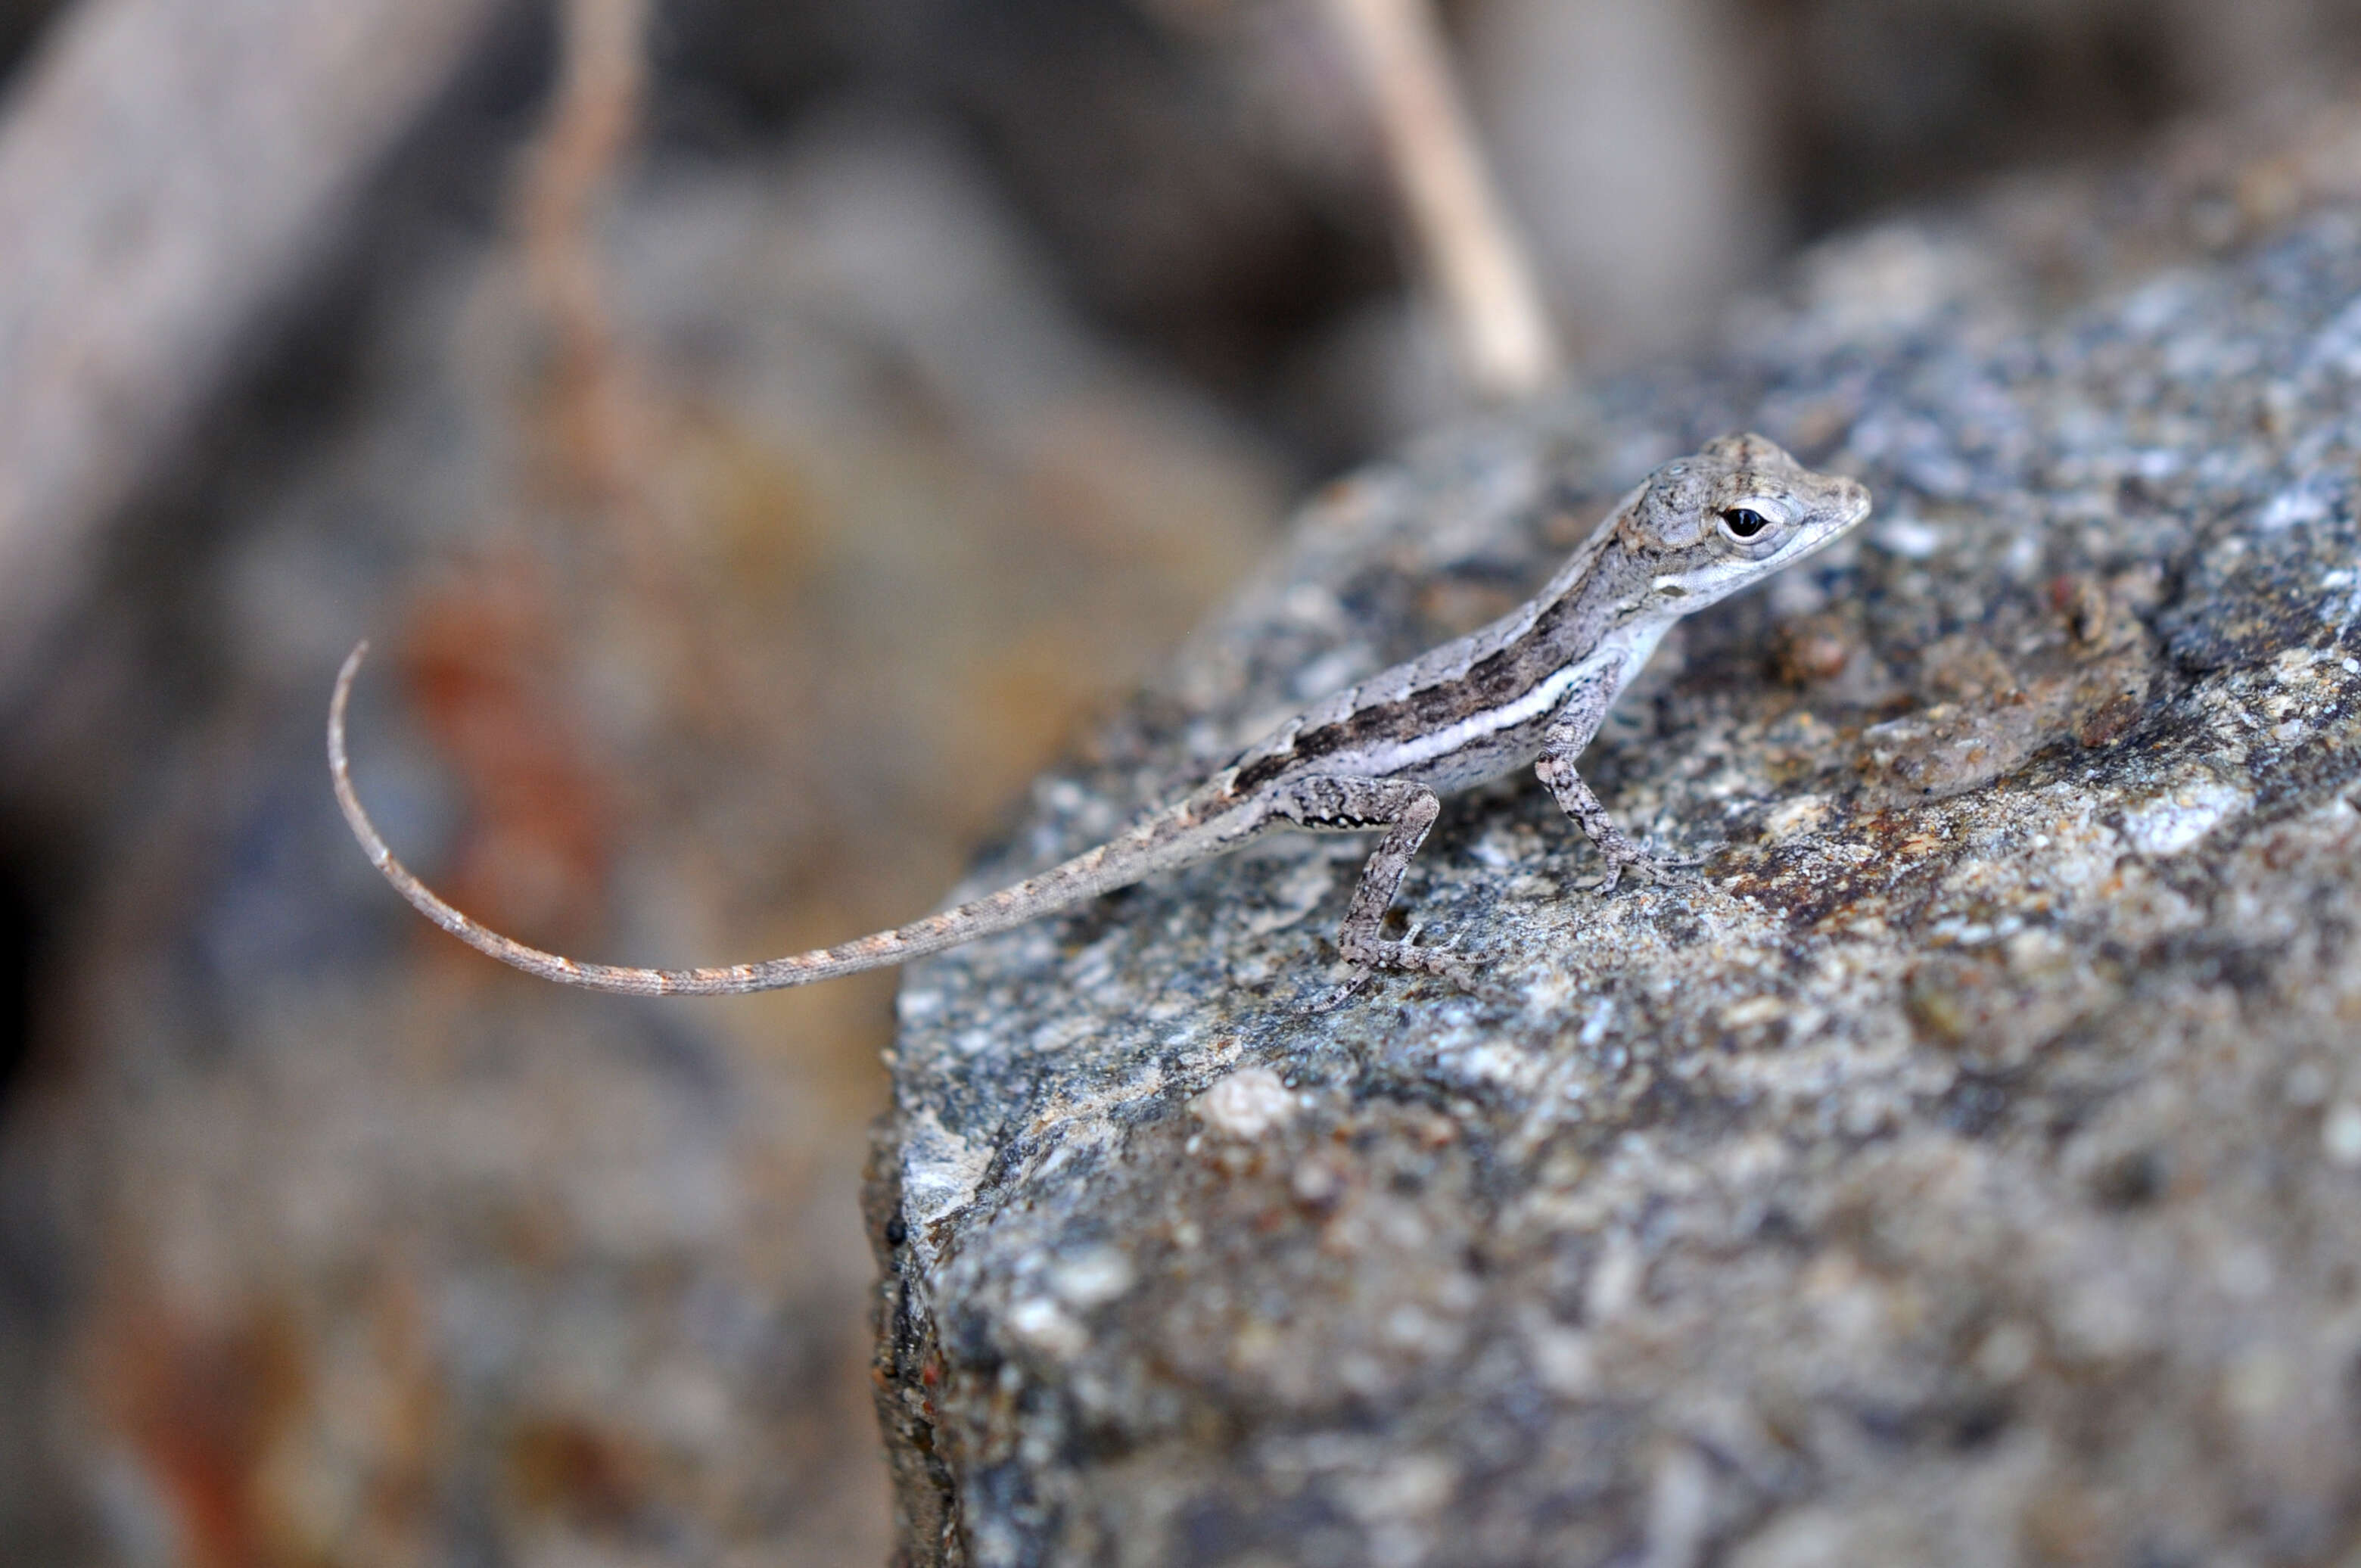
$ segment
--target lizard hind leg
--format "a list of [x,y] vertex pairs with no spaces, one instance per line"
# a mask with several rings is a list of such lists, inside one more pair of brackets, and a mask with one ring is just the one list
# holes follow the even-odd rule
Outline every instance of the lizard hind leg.
[[1440,812],[1440,801],[1432,789],[1408,781],[1316,774],[1291,782],[1273,807],[1274,817],[1312,831],[1360,831],[1381,828],[1385,832],[1366,863],[1339,931],[1340,956],[1363,974],[1344,994],[1357,991],[1370,970],[1389,970],[1428,973],[1470,986],[1476,979],[1472,964],[1452,951],[1383,938],[1382,923],[1411,861]]

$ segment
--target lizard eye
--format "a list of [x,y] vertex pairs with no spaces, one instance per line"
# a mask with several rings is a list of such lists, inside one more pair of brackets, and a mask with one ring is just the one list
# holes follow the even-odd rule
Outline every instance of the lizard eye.
[[1723,530],[1734,538],[1742,541],[1752,540],[1771,527],[1770,520],[1759,511],[1746,508],[1733,508],[1723,510],[1720,515]]

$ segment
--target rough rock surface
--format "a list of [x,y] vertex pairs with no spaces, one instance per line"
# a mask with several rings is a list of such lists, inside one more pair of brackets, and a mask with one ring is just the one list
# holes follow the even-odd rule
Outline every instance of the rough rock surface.
[[2072,309],[2038,307],[2006,247],[1919,225],[1836,245],[1702,362],[1445,441],[1321,496],[1282,558],[1082,769],[1041,787],[1033,817],[975,885],[1075,849],[1286,710],[1505,609],[1653,462],[1746,426],[1871,484],[1880,510],[1852,542],[1690,624],[1591,751],[1586,771],[1623,822],[1679,853],[1719,847],[1694,883],[1589,892],[1597,861],[1529,778],[1450,802],[1401,898],[1412,925],[1487,958],[1505,1000],[1397,977],[1320,1014],[1357,842],[1291,839],[923,965],[903,990],[894,1110],[879,1135],[869,1207],[881,1258],[879,1389],[914,1563],[2148,1563],[2335,1562],[2361,1538],[2361,208],[2324,201],[2129,284],[2100,278]]

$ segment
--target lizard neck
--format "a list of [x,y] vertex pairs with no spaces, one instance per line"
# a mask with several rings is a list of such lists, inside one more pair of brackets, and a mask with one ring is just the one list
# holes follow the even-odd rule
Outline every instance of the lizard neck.
[[1529,608],[1529,623],[1518,630],[1516,641],[1525,645],[1524,663],[1557,670],[1585,664],[1597,668],[1620,657],[1636,670],[1682,611],[1650,594],[1655,564],[1623,543],[1610,521],[1559,570]]

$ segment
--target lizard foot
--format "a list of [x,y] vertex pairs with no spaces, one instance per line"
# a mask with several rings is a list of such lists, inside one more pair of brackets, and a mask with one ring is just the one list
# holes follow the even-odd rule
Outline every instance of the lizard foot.
[[1343,953],[1345,961],[1359,968],[1429,974],[1467,983],[1477,977],[1476,966],[1447,945],[1419,947],[1410,941],[1364,940],[1345,943]]
[[1367,968],[1357,968],[1347,980],[1325,992],[1306,1008],[1307,1014],[1315,1016],[1334,1011],[1367,990],[1376,979],[1377,970]]
[[1597,845],[1606,867],[1595,888],[1601,895],[1613,892],[1627,870],[1639,872],[1659,883],[1693,883],[1699,880],[1694,873],[1709,861],[1722,847],[1718,845],[1699,855],[1675,857],[1659,854],[1640,842],[1619,837],[1620,841]]
[[1506,994],[1488,981],[1477,961],[1455,951],[1452,943],[1431,947],[1415,946],[1411,941],[1366,940],[1346,943],[1343,956],[1355,971],[1353,977],[1323,997],[1310,1009],[1316,1014],[1332,1010],[1363,992],[1381,970],[1427,974],[1448,981],[1473,995],[1499,1001]]

